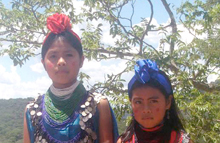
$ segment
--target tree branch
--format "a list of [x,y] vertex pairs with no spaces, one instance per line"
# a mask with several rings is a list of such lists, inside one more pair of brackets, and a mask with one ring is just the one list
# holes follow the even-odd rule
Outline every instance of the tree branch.
[[[37,17],[36,12],[36,11],[38,7],[34,10],[34,6],[31,6],[31,10],[35,18],[38,23],[41,23]],[[46,34],[46,33],[44,29],[43,28],[41,29],[43,32],[45,36]]]
[[[168,2],[167,4],[166,0],[161,0],[165,8],[168,13],[171,20],[171,24],[170,24],[172,27],[172,33],[173,35],[177,33],[177,27],[175,19],[172,12],[169,7]],[[170,56],[172,56],[174,50],[175,40],[171,38],[170,49]]]
[[143,40],[145,36],[146,35],[147,35],[149,28],[150,25],[153,17],[154,11],[153,10],[153,6],[151,0],[148,0],[149,3],[151,8],[151,14],[150,19],[146,26],[146,28],[141,38],[140,43],[140,49],[139,54],[142,55],[143,41]]
[[120,57],[121,56],[125,56],[134,57],[136,54],[122,52],[108,51],[110,50],[103,49],[101,48],[92,50],[94,49],[92,49],[84,48],[84,50],[90,52],[94,51],[98,51],[98,52],[107,54],[118,55]]
[[28,29],[24,29],[24,30],[14,28],[11,24],[10,26],[8,25],[3,24],[5,23],[0,23],[0,24],[4,26],[12,29],[13,30],[2,31],[1,30],[0,35],[4,35],[8,33],[14,33],[15,31],[18,32],[27,32],[27,31],[32,33],[45,34],[41,32]]
[[[102,89],[101,92],[107,91],[105,90],[111,91],[111,90],[115,92],[126,93],[127,93],[127,90],[120,89],[117,87],[115,86],[117,85],[109,86],[108,87],[108,83],[113,83],[110,85],[115,84],[112,82],[116,82],[117,84],[117,82],[116,78],[121,76],[125,71],[126,73],[126,71],[128,67],[128,64],[127,67],[119,73],[115,75],[112,75],[113,78],[109,78],[105,83],[104,81],[104,86],[98,86],[98,88],[93,89],[93,90],[97,89],[96,90],[101,88]],[[107,82],[107,86],[106,84]]]
[[206,91],[207,92],[220,91],[220,86],[219,85],[217,86],[211,87],[207,84],[206,84],[192,80],[191,80],[195,88],[199,89],[200,90]]
[[171,24],[167,25],[163,27],[162,26],[161,29],[154,30],[148,30],[148,32],[154,32],[161,31],[162,28],[163,29],[165,29],[171,26]]
[[0,41],[13,42],[18,43],[22,43],[35,44],[40,45],[43,44],[36,41],[26,41],[18,40],[14,40],[10,39],[0,38]]
[[[203,71],[204,73],[204,70],[200,70],[196,73],[198,74],[195,74],[194,79],[195,79],[202,74]],[[204,65],[204,67],[207,67],[211,60],[211,58],[210,56]]]
[[[193,35],[196,39],[198,39],[196,35],[191,32],[191,31],[182,20],[181,18],[182,14],[181,14],[179,18],[180,21],[188,31],[189,33]],[[191,28],[191,27],[190,26],[190,28]]]
[[[143,40],[142,38],[142,40],[137,36],[131,33],[126,30],[125,26],[123,26],[123,23],[122,25],[119,19],[120,18],[122,17],[120,17],[116,18],[114,14],[113,15],[109,9],[106,9],[110,15],[116,22],[123,30],[126,34],[131,36],[135,38],[139,41],[143,41],[144,42],[143,43],[152,48],[157,54],[160,59],[160,55],[158,51],[151,45],[145,42]],[[131,19],[130,22],[131,25],[132,23]],[[132,27],[132,25],[131,26],[132,30],[134,31]]]

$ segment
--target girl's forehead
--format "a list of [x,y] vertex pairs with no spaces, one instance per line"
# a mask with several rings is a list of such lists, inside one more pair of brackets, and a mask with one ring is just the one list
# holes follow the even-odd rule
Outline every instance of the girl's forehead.
[[70,42],[69,42],[63,38],[59,38],[54,41],[52,43],[50,47],[60,45],[67,45],[71,47],[73,47]]
[[67,49],[71,51],[75,51],[76,50],[70,43],[65,40],[57,40],[53,42],[49,48],[48,51],[54,51],[67,50]]
[[144,87],[146,86],[143,87],[134,89],[132,92],[132,99],[137,98],[147,99],[150,98],[165,98],[165,96],[161,93],[159,89],[151,87]]
[[53,45],[55,46],[51,46],[48,50],[48,52],[67,52],[65,51],[69,52],[73,52],[77,50],[75,49],[74,48],[67,45]]

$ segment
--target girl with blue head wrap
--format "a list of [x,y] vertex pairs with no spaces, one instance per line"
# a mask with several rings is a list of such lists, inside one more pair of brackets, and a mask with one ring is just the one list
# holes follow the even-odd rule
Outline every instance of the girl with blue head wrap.
[[132,108],[132,120],[130,124],[127,128],[125,132],[121,135],[117,143],[190,143],[191,141],[189,137],[186,133],[183,126],[178,114],[177,109],[173,95],[172,87],[169,79],[167,75],[157,67],[157,64],[153,61],[148,59],[144,60],[138,60],[134,68],[135,74],[129,82],[128,87],[128,93]]

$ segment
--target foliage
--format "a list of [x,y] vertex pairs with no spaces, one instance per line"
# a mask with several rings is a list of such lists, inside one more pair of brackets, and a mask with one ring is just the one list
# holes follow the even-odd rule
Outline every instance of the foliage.
[[[123,76],[130,71],[135,63],[136,59],[150,58],[156,61],[162,70],[166,71],[170,76],[174,89],[178,105],[185,119],[185,123],[186,129],[190,134],[194,142],[220,142],[219,118],[220,120],[219,107],[220,84],[218,80],[209,85],[207,78],[210,74],[215,74],[219,76],[220,59],[219,36],[219,20],[220,4],[218,0],[209,0],[205,1],[196,0],[192,3],[188,2],[183,3],[177,11],[180,15],[179,19],[175,19],[169,4],[166,0],[160,0],[170,18],[170,22],[166,25],[162,24],[158,26],[152,23],[154,16],[154,5],[151,0],[146,1],[149,7],[150,18],[144,17],[140,23],[135,25],[133,22],[133,18],[135,11],[135,0],[84,0],[84,6],[81,13],[76,13],[75,8],[74,1],[70,0],[13,0],[10,9],[4,7],[0,1],[0,42],[9,42],[9,48],[0,50],[1,55],[7,53],[14,62],[14,64],[22,66],[29,57],[35,56],[42,43],[42,37],[48,33],[45,24],[47,16],[57,12],[62,12],[69,15],[74,24],[81,24],[87,26],[81,29],[84,52],[86,56],[89,60],[94,59],[98,61],[112,59],[120,59],[126,61],[126,68],[122,69],[120,73],[116,74],[107,75],[105,82],[100,82],[93,85],[91,90],[97,90],[110,97],[117,117],[120,119],[130,112],[130,106],[128,101],[127,92]],[[162,35],[158,48],[146,40],[151,32],[156,32]],[[114,38],[114,45],[102,43],[103,31],[104,26],[108,26],[110,35]],[[177,20],[190,34],[193,37],[191,42],[187,43],[183,41],[182,32],[178,29]],[[123,16],[123,9],[130,6],[131,12],[127,17]],[[87,74],[81,73],[79,78],[86,80],[90,78]],[[95,20],[97,24],[92,24]]]
[[23,138],[23,119],[25,106],[32,100],[29,98],[25,99],[13,99],[5,100],[1,99],[0,102],[0,142],[3,143],[15,143],[16,141],[21,143]]

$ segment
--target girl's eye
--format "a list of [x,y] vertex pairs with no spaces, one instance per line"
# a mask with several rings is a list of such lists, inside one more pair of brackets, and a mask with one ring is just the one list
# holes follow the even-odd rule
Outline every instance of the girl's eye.
[[73,54],[67,54],[67,57],[73,57]]
[[158,103],[158,100],[151,100],[150,103]]
[[51,55],[50,58],[54,59],[55,57],[56,59],[56,55]]
[[139,101],[135,101],[135,104],[141,104],[143,102]]

